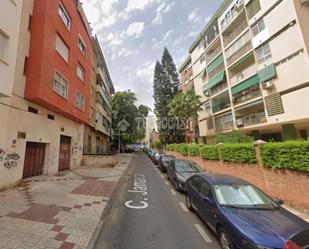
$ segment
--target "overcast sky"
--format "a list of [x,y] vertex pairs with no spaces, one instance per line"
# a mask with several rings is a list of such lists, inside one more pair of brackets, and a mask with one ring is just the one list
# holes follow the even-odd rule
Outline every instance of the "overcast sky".
[[100,42],[105,56],[116,91],[121,91],[130,89],[135,92],[138,99],[138,103],[146,105],[153,108],[152,88],[153,72],[156,60],[160,59],[165,45],[168,48],[174,59],[178,67],[182,64],[188,53],[188,49],[198,34],[221,3],[223,0],[82,0],[83,6],[94,33],[98,36]]

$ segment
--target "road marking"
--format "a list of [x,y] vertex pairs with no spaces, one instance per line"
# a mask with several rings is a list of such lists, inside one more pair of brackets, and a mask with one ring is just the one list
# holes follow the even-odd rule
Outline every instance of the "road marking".
[[189,211],[183,202],[179,202],[179,204],[183,210],[185,212],[189,212]]
[[175,190],[172,189],[170,190],[173,195],[177,195]]
[[168,187],[170,185],[168,181],[165,181],[165,183]]
[[195,224],[195,226],[198,231],[204,240],[208,243],[212,243],[212,241],[209,236],[200,224]]
[[309,224],[309,219],[305,219],[305,222],[306,220]]

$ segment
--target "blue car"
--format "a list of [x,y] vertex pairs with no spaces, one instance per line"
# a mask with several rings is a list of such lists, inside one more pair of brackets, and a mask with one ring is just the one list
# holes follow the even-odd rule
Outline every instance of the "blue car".
[[218,236],[220,244],[223,249],[285,249],[285,242],[293,235],[309,227],[309,223],[303,220],[281,207],[283,200],[274,200],[253,185],[245,181],[235,177],[219,174],[196,174],[188,179],[186,183],[186,202],[187,206],[190,211],[195,211],[200,217]]

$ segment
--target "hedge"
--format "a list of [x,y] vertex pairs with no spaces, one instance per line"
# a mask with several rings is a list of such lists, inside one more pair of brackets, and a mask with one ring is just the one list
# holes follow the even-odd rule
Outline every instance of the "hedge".
[[183,155],[187,156],[188,154],[188,148],[187,144],[181,143],[183,144],[176,144],[175,149],[175,151],[182,154]]
[[200,154],[200,149],[198,144],[189,144],[187,145],[188,151],[188,155],[191,156],[199,156]]
[[234,163],[257,163],[256,155],[254,147],[252,144],[247,144],[243,143],[241,144],[224,144],[220,146],[220,154],[221,160]]
[[297,170],[302,171],[309,172],[309,141],[293,141],[289,142],[273,143],[268,143],[261,146],[261,154],[264,166],[266,167],[270,167],[274,169],[282,169]]
[[223,134],[218,134],[214,137],[214,141],[216,144],[221,143],[227,144],[244,143],[252,143],[254,139],[252,136],[246,135],[236,131],[232,132]]
[[176,145],[174,144],[170,144],[166,145],[166,150],[169,151],[175,151],[175,149]]
[[206,160],[219,160],[219,156],[217,148],[215,145],[205,145],[200,147],[200,153],[202,158]]

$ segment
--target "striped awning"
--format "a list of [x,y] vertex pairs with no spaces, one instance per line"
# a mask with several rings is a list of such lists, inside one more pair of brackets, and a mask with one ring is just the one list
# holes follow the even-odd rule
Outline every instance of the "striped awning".
[[258,75],[254,75],[254,76],[248,79],[243,82],[232,88],[232,95],[235,95],[249,88],[254,85],[259,84],[259,80]]

